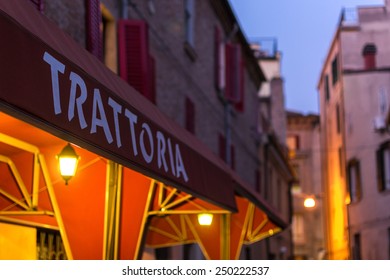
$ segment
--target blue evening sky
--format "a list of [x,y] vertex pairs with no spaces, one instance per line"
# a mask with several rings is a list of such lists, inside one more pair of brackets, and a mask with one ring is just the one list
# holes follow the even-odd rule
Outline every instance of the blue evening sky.
[[324,1],[318,0],[229,0],[244,33],[249,41],[253,38],[264,37],[276,37],[278,45],[278,49],[282,54],[282,73],[285,83],[285,101],[287,109],[307,113],[311,112],[318,113],[317,85],[322,65],[335,32],[342,8],[354,8],[358,6],[371,6],[384,5],[384,0],[328,0]]

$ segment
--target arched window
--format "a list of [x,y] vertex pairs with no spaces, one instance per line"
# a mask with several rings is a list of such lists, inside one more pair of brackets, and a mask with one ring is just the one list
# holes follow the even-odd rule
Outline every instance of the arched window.
[[376,57],[377,49],[375,45],[371,43],[369,43],[364,46],[362,54],[363,54],[364,60],[365,69],[367,70],[371,70],[376,68]]

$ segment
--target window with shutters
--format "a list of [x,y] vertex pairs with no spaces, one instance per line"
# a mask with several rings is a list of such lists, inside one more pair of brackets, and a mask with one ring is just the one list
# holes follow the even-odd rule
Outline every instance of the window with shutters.
[[376,44],[369,43],[364,46],[362,53],[364,60],[365,71],[366,70],[372,70],[376,68],[376,57],[377,49],[375,45]]
[[117,51],[118,47],[116,37],[117,32],[116,27],[116,21],[114,17],[111,12],[107,9],[105,5],[101,4],[100,7],[101,7],[102,23],[101,21],[102,43],[102,60],[107,67],[111,69],[114,73],[118,73],[118,58]]
[[118,23],[118,37],[119,71],[120,76],[125,80],[140,93],[150,100],[151,102],[155,103],[156,93],[156,74],[155,76],[156,68],[156,63],[153,57],[149,53],[148,30],[147,22],[140,20],[120,20]]
[[44,0],[30,0],[30,2],[34,4],[34,5],[37,9],[38,11],[43,12],[44,10]]
[[382,191],[386,191],[390,190],[390,142],[388,141],[382,144],[377,152],[377,172],[378,190],[382,192]]
[[102,25],[103,27],[100,5],[100,0],[85,0],[86,12],[86,49],[99,59],[103,61],[103,45],[102,38],[103,34]]
[[361,181],[360,164],[358,160],[357,159],[353,159],[348,162],[347,169],[347,176],[350,199],[352,203],[357,202],[361,199],[362,192],[361,187]]
[[185,103],[185,128],[190,132],[193,134],[195,134],[195,106],[191,99],[187,97],[186,96]]
[[222,91],[225,87],[225,47],[221,30],[218,26],[215,26],[214,33],[214,75],[215,87],[218,91]]
[[244,109],[244,63],[241,56],[241,49],[239,45],[231,43],[227,43],[225,47],[225,99],[234,104],[236,110],[242,112]]

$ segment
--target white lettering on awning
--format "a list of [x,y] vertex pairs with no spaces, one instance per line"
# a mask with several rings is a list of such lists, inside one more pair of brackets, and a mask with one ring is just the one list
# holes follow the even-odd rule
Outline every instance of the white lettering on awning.
[[[67,80],[70,84],[69,100],[67,111],[68,115],[67,118],[69,122],[78,121],[81,129],[90,127],[89,134],[104,133],[106,142],[111,145],[116,145],[117,149],[126,146],[131,148],[134,157],[140,158],[148,164],[152,164],[155,160],[159,169],[166,173],[170,173],[177,178],[182,178],[186,183],[189,180],[178,143],[173,144],[170,139],[165,136],[163,132],[159,131],[153,132],[150,125],[146,122],[138,123],[139,117],[129,109],[120,104],[110,97],[103,99],[99,88],[88,89],[88,88],[83,78],[75,72],[71,71]],[[46,51],[43,56],[43,60],[50,66],[54,114],[57,115],[62,115],[61,98],[62,94],[67,94],[60,91],[60,74],[64,75],[66,66]],[[128,129],[131,139],[121,139],[123,129]],[[91,110],[86,110],[87,103],[92,103],[92,111],[91,116],[85,116],[86,112],[91,112]],[[121,127],[121,122],[125,117],[129,125],[127,127]],[[138,153],[140,148],[141,154]],[[77,109],[77,116],[75,112]]]

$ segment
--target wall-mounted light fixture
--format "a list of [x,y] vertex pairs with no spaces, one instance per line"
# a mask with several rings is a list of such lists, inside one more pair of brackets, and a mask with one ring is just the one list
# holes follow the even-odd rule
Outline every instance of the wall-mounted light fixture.
[[305,199],[304,202],[304,207],[308,208],[312,208],[316,206],[316,202],[314,198],[313,197],[309,197]]
[[211,225],[211,224],[213,220],[213,214],[209,213],[202,213],[198,214],[198,223],[203,226],[207,226]]
[[65,184],[68,185],[68,181],[75,175],[77,169],[77,165],[80,157],[78,156],[72,146],[71,146],[69,142],[63,149],[60,154],[57,155],[57,157],[59,165],[60,173],[64,180],[65,180]]

